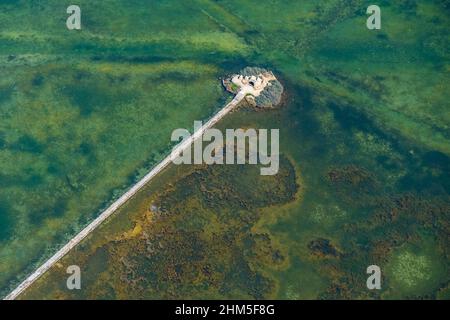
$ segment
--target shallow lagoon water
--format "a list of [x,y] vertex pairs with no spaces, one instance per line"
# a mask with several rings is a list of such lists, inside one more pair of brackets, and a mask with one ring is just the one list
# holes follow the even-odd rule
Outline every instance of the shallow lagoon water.
[[[228,59],[230,52],[246,47],[231,34],[226,34],[210,26],[207,32],[183,36],[166,28],[155,33],[149,24],[144,28],[132,23],[121,33],[114,31],[114,21],[107,19],[97,26],[89,20],[100,21],[105,13],[100,7],[86,5],[84,30],[76,34],[66,31],[64,22],[65,8],[55,0],[45,4],[20,2],[14,3],[2,3],[0,45],[1,63],[0,178],[1,215],[0,280],[1,293],[6,292],[85,225],[103,208],[158,162],[170,149],[170,135],[172,130],[179,127],[191,127],[194,120],[208,118],[224,104],[222,89],[216,79],[224,73],[221,67],[192,59],[209,55],[212,46],[219,59]],[[109,19],[127,16],[130,23],[137,9],[129,6],[127,10],[110,12]],[[156,6],[153,15],[158,16],[160,10],[174,14],[172,7]],[[203,14],[199,13],[193,19],[204,25]],[[102,9],[115,5],[124,6],[123,2],[113,1]],[[231,59],[239,59],[242,55],[236,54]]]
[[[29,263],[41,260],[97,213],[102,203],[112,198],[112,190],[129,185],[137,168],[148,168],[168,147],[166,138],[174,125],[189,126],[195,119],[207,117],[225,98],[216,78],[251,63],[271,68],[284,81],[288,95],[281,110],[257,113],[245,109],[225,120],[221,126],[282,127],[282,149],[289,173],[278,180],[279,199],[269,207],[254,193],[247,196],[253,205],[241,208],[233,203],[223,211],[216,211],[222,195],[214,188],[208,199],[199,198],[195,185],[191,194],[176,193],[176,185],[191,184],[195,177],[185,177],[192,169],[177,168],[132,202],[30,290],[28,297],[85,298],[231,297],[336,298],[446,297],[448,277],[448,245],[445,238],[448,215],[448,125],[446,88],[448,63],[444,1],[402,1],[395,4],[382,3],[387,20],[382,33],[370,33],[364,26],[365,1],[330,1],[323,5],[312,1],[272,1],[248,8],[239,1],[191,1],[180,7],[176,1],[162,1],[147,8],[138,2],[117,12],[114,5],[125,6],[120,0],[92,6],[81,3],[89,14],[108,7],[109,19],[88,15],[82,41],[71,34],[38,30],[34,27],[47,24],[56,30],[60,19],[44,22],[44,17],[58,9],[58,4],[43,7],[35,25],[11,23],[12,13],[0,20],[7,28],[1,38],[4,70],[12,70],[8,79],[1,79],[2,111],[13,116],[8,121],[2,120],[2,146],[8,146],[3,163],[15,163],[15,168],[4,167],[3,212],[5,240],[22,233],[40,245],[14,256],[26,237],[3,241],[2,274],[6,288],[34,267]],[[414,276],[420,289],[409,288],[398,276],[402,257],[423,256],[434,272],[430,278]],[[64,265],[70,262],[85,265],[89,275],[87,290],[76,294],[64,291]],[[389,271],[383,292],[365,291],[365,267],[375,260]],[[148,207],[158,196],[168,200],[168,210],[176,212],[169,220],[147,222]],[[127,255],[131,247],[141,254],[144,232],[147,240],[159,239],[164,247],[176,239],[171,250],[156,249],[143,260]],[[231,194],[238,192],[235,176],[243,176],[241,168],[224,176],[219,169],[200,173],[206,182],[219,176]],[[43,192],[42,183],[59,190],[60,184],[84,190],[84,197],[73,192]],[[294,174],[298,187],[292,200],[283,191]],[[198,273],[207,264],[196,252],[209,252],[211,269]],[[161,290],[154,292],[135,280],[144,277]],[[24,15],[31,9],[21,3],[8,9]],[[189,252],[177,265],[173,263],[181,247]],[[256,178],[250,174],[241,183],[252,189]],[[234,225],[217,218],[221,214],[237,217]],[[18,114],[13,105],[19,104],[34,106]],[[273,187],[273,181],[258,180],[262,187]],[[218,255],[229,242],[229,255]],[[277,7],[276,14],[267,17],[267,11]],[[122,257],[128,257],[131,263],[124,267]],[[27,130],[16,132],[25,121]],[[141,118],[152,108],[151,118]],[[33,52],[31,56],[8,57]],[[204,85],[210,89],[198,96]],[[113,17],[122,23],[112,25]],[[70,161],[60,156],[70,154]],[[234,240],[224,237],[234,233]],[[204,210],[205,201],[212,207]],[[163,261],[161,269],[153,267]],[[115,163],[124,168],[118,172]],[[156,144],[143,149],[151,141]],[[49,158],[57,164],[49,166]]]
[[[416,190],[403,188],[400,180],[416,175],[416,167],[407,148],[400,147],[404,141],[392,136],[387,136],[359,113],[340,114],[327,104],[310,103],[320,97],[321,93],[288,86],[290,94],[281,110],[261,112],[245,108],[229,116],[220,123],[219,128],[242,127],[278,128],[281,124],[281,173],[274,177],[261,177],[254,166],[174,166],[167,170],[90,237],[66,257],[25,294],[24,298],[47,298],[70,299],[103,298],[159,299],[174,298],[272,298],[291,299],[410,298],[414,297],[435,298],[446,290],[447,270],[445,221],[448,216],[448,196],[443,192],[431,196],[429,187]],[[65,289],[65,265],[77,264],[87,271],[98,258],[103,260],[95,275],[90,273],[82,291],[71,292]],[[369,292],[365,287],[365,267],[376,262],[385,272],[382,292]],[[402,270],[411,255],[419,265],[419,270]],[[434,169],[436,164],[421,164],[423,170]],[[430,226],[434,220],[441,227]],[[360,135],[372,137],[361,140]]]

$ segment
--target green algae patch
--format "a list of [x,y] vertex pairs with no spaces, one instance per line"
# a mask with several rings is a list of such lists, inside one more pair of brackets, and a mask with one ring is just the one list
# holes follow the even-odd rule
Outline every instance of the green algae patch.
[[447,273],[445,264],[440,255],[439,248],[433,240],[428,236],[422,238],[422,242],[418,242],[414,245],[407,245],[394,251],[386,267],[386,280],[390,289],[385,292],[385,298],[397,298],[403,295],[412,298],[421,296],[428,299],[445,299]]
[[404,252],[397,256],[396,260],[394,264],[392,272],[395,280],[403,284],[408,287],[414,287],[420,285],[424,282],[431,279],[431,262],[429,257],[425,256],[416,255],[410,252]]

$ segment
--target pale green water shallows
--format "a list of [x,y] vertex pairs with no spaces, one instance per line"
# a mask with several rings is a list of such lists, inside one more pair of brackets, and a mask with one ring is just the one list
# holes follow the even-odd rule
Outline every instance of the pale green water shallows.
[[[171,270],[154,270],[147,275],[151,286],[161,287],[160,296],[169,297],[174,288],[181,296],[315,298],[380,298],[405,297],[448,298],[448,253],[449,176],[448,86],[450,69],[448,40],[449,8],[447,1],[381,1],[383,28],[372,32],[365,27],[367,2],[359,0],[301,1],[280,0],[259,2],[234,0],[76,1],[82,9],[82,31],[68,31],[65,26],[66,5],[57,0],[39,1],[0,1],[0,293],[5,294],[98,214],[109,203],[160,160],[169,149],[172,129],[192,126],[193,121],[209,118],[227,99],[218,79],[249,65],[273,69],[287,90],[283,109],[255,114],[249,110],[229,118],[228,126],[283,127],[281,134],[286,175],[279,181],[260,181],[260,188],[277,186],[277,198],[267,202],[254,194],[246,194],[254,220],[233,221],[246,227],[228,230],[261,230],[257,235],[237,234],[236,252],[255,253],[251,256],[222,255],[211,281],[203,283],[186,271],[178,282],[161,277]],[[172,211],[176,202],[191,201],[179,219],[172,233],[178,241],[187,227],[209,236],[208,221],[217,223],[210,230],[225,230],[231,226],[210,217],[218,211],[195,207],[196,200],[215,209],[222,196],[211,194],[211,200],[177,194],[166,204]],[[386,288],[381,294],[364,292],[365,267],[376,258],[386,269]],[[91,278],[90,297],[127,296],[117,283],[106,291],[100,279]],[[239,171],[221,173],[237,188],[230,191],[233,196],[241,194],[247,181],[233,178],[246,175]],[[183,236],[180,245],[213,248],[211,239],[201,237],[196,243]],[[108,247],[93,253],[88,250],[82,256],[107,261]],[[270,239],[275,261],[266,261],[261,251]],[[50,286],[32,297],[65,296]],[[235,202],[222,204],[227,214],[244,211]],[[280,206],[273,215],[258,216],[272,205]],[[417,271],[405,268],[412,256],[417,263]],[[187,257],[179,266],[189,271],[193,262]],[[304,184],[296,189],[292,184],[292,174]],[[172,182],[191,184],[182,178],[188,169]],[[170,250],[157,259],[171,261]],[[121,272],[113,258],[107,266]],[[118,250],[132,252],[125,241]],[[66,259],[80,258],[78,250]],[[135,288],[136,299],[146,295]],[[90,247],[97,248],[94,235]],[[237,266],[232,270],[223,269],[227,265]]]

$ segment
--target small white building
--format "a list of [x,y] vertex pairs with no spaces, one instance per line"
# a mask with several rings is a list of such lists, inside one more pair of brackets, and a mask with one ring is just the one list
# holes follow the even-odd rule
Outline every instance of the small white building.
[[250,76],[235,75],[231,78],[232,83],[239,87],[240,91],[244,90],[247,94],[251,94],[255,97],[259,96],[262,91],[266,88],[266,86],[270,85],[270,81],[276,80],[275,76],[270,72],[266,72],[257,76],[253,76],[249,77]]

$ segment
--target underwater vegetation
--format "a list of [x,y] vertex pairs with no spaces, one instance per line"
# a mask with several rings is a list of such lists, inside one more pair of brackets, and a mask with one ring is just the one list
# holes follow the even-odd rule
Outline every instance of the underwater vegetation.
[[[384,25],[379,32],[365,29],[367,1],[298,1],[277,0],[260,2],[229,0],[162,1],[143,3],[112,0],[100,3],[81,1],[85,29],[79,34],[67,33],[60,25],[65,7],[56,1],[36,2],[15,1],[0,4],[0,113],[0,286],[4,293],[80,229],[105,205],[140,177],[168,151],[170,131],[211,115],[225,100],[218,78],[251,65],[273,70],[285,89],[281,109],[258,111],[245,106],[219,123],[220,128],[280,128],[282,161],[279,176],[259,177],[256,166],[171,167],[29,289],[22,298],[104,298],[180,298],[385,299],[402,298],[449,299],[449,186],[450,160],[448,97],[449,70],[447,1],[380,1]],[[68,291],[65,286],[67,265],[80,264],[84,283],[82,291]],[[382,271],[382,290],[368,291],[366,285],[366,266],[378,264]],[[20,20],[33,12],[34,20]]]
[[[91,274],[84,284],[85,290],[75,295],[68,293],[62,282],[45,281],[44,288],[39,289],[40,294],[45,294],[51,288],[51,296],[59,298],[104,298],[137,299],[149,298],[158,299],[183,298],[264,298],[274,290],[274,282],[259,269],[266,264],[280,266],[286,263],[286,257],[276,242],[272,242],[270,235],[256,226],[261,216],[260,208],[270,205],[282,204],[291,201],[299,189],[295,177],[295,173],[289,161],[283,158],[281,171],[278,177],[260,178],[259,170],[255,167],[249,169],[242,165],[230,166],[209,166],[185,168],[183,176],[175,185],[167,187],[151,197],[139,197],[138,205],[140,211],[131,228],[115,235],[113,241],[106,241],[91,254],[76,251],[76,259],[90,270],[96,265],[96,274]],[[65,269],[56,267],[52,277],[65,277]],[[108,281],[108,288],[104,288],[104,281]],[[216,179],[210,179],[212,174]]]
[[[30,268],[30,261],[40,257],[48,242],[52,249],[56,243],[66,242],[64,234],[71,234],[91,219],[109,200],[121,195],[126,188],[135,182],[170,150],[170,140],[166,140],[175,126],[185,126],[197,119],[213,113],[215,108],[221,105],[221,87],[210,82],[209,78],[215,76],[215,67],[188,63],[173,63],[139,67],[140,72],[133,72],[131,67],[119,64],[112,68],[98,63],[86,64],[73,62],[70,68],[62,63],[9,72],[10,81],[15,81],[15,89],[12,100],[3,105],[0,131],[2,135],[0,195],[2,199],[2,243],[0,250],[2,259],[0,279],[4,284],[10,280],[13,273]],[[191,89],[186,89],[184,80],[160,78],[172,70],[190,79]],[[41,84],[32,84],[38,77],[44,79]],[[185,103],[196,105],[188,110],[183,107]],[[14,255],[17,250],[22,255]]]
[[[394,136],[386,136],[368,121],[363,128],[351,120],[359,114],[350,114],[337,125],[331,136],[327,137],[328,119],[322,115],[334,112],[328,104],[310,104],[322,93],[289,87],[291,95],[281,109],[262,112],[246,106],[225,118],[218,128],[239,127],[278,127],[282,122],[280,174],[268,177],[259,176],[257,167],[248,165],[224,166],[173,166],[118,212],[109,222],[73,251],[23,295],[23,299],[117,299],[230,298],[259,299],[282,298],[342,299],[443,298],[448,290],[449,232],[449,200],[446,192],[426,194],[440,183],[421,178],[428,186],[419,191],[402,187],[401,180],[416,175],[416,165],[427,171],[439,164],[426,162],[426,153],[416,153],[418,164],[411,160],[407,148],[392,146],[402,143]],[[66,266],[76,263],[89,274],[82,291],[69,291],[65,288]],[[368,291],[366,285],[366,266],[376,263],[383,271],[382,291]],[[304,123],[316,122],[315,140],[307,140],[311,133],[291,114],[301,110]],[[358,140],[362,130],[372,137],[370,147]],[[292,148],[293,141],[305,141],[303,148]],[[392,176],[399,169],[388,163],[395,163],[404,170],[402,175]],[[342,151],[338,154],[328,145],[334,145]],[[298,102],[297,96],[310,97]],[[96,264],[96,272],[91,272],[92,264]]]
[[[236,43],[232,37],[211,26],[206,33],[190,33],[190,37],[175,37],[178,31],[163,30],[158,34],[145,32],[137,19],[120,33],[114,31],[114,22],[102,17],[105,7],[82,1],[79,5],[85,5],[83,31],[77,34],[69,32],[64,25],[65,8],[58,0],[42,3],[19,1],[0,4],[0,136],[0,294],[5,294],[96,216],[105,207],[145,174],[169,152],[171,147],[170,134],[176,128],[189,126],[196,120],[208,118],[224,104],[225,98],[217,78],[224,73],[222,68],[207,61],[210,53],[208,46],[213,46],[219,61],[230,58],[230,53],[245,45]],[[143,9],[136,5],[130,7],[123,2],[113,1],[107,4],[129,7],[110,15],[111,19],[128,16],[129,21]],[[153,15],[173,10],[155,4]],[[203,14],[199,11],[196,16],[203,24]],[[183,10],[183,5],[173,5],[178,10]],[[220,48],[221,40],[226,45]]]

